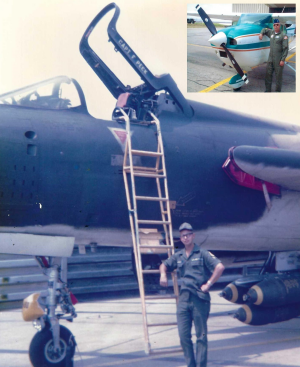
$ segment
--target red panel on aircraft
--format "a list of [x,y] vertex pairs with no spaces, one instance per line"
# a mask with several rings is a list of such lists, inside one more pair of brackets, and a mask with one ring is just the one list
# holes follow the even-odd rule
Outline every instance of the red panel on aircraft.
[[231,153],[234,148],[229,149],[229,156],[226,160],[222,167],[225,172],[233,182],[237,184],[251,189],[263,191],[262,183],[264,182],[269,193],[277,195],[280,195],[280,186],[269,182],[264,181],[249,174],[240,169],[236,163]]

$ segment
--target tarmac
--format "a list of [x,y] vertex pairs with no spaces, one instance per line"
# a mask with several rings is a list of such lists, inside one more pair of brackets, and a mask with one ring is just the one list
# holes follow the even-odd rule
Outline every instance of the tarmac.
[[[77,348],[74,358],[74,367],[134,366],[151,367],[185,367],[183,352],[178,353],[157,355],[146,355],[144,349],[144,338],[140,300],[136,291],[113,298],[102,298],[80,302],[75,306],[78,316],[72,324],[62,320],[61,324],[69,328],[76,338]],[[209,344],[208,367],[232,366],[247,367],[260,367],[299,366],[300,346],[300,318],[281,323],[257,327],[245,325],[232,317],[239,305],[232,304],[218,296],[219,290],[212,290],[211,294],[212,300],[210,317],[208,321],[208,336]],[[1,312],[0,317],[1,330],[0,339],[0,365],[7,367],[26,367],[31,366],[28,355],[28,350],[31,339],[36,332],[31,323],[27,323],[22,320],[21,309]],[[179,347],[179,340],[176,326],[150,328],[150,335],[151,348],[164,350],[169,347]],[[149,322],[170,321],[175,320],[175,314],[176,308],[174,300],[162,300],[158,301],[150,301],[148,305]]]

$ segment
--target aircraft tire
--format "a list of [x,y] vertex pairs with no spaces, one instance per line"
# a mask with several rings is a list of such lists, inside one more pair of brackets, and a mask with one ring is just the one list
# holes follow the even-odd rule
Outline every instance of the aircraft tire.
[[[76,343],[73,335],[65,326],[60,326],[60,341],[61,353],[58,354],[53,351],[53,346],[52,333],[48,325],[44,329],[36,333],[31,342],[29,350],[29,356],[33,367],[67,367],[67,360],[73,358],[75,351]],[[67,359],[67,348],[69,344],[70,348],[69,354]]]

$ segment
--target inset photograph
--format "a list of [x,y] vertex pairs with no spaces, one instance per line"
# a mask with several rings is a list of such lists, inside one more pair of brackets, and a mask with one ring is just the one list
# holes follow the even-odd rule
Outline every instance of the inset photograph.
[[254,93],[269,92],[296,92],[296,4],[187,4],[187,92],[199,92],[203,93],[220,92],[250,92]]

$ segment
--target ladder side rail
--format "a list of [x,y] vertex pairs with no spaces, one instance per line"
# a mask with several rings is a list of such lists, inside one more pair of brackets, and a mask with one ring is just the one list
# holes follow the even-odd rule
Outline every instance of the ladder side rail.
[[[124,168],[123,171],[123,176],[125,188],[127,204],[129,215],[130,226],[132,235],[133,247],[134,256],[136,267],[136,271],[138,275],[139,272],[139,266],[137,248],[136,239],[134,235],[135,231],[134,226],[133,212],[131,203],[129,187],[127,174]],[[123,167],[127,166],[126,165],[128,154],[128,142],[126,138],[126,142],[124,156]]]
[[[170,232],[166,232],[166,238],[169,245],[168,238],[169,237],[171,248],[172,249],[167,252],[171,251],[172,256],[175,252],[173,237],[173,231],[172,226],[170,206],[167,180],[165,177],[164,182],[165,196],[167,200],[166,203],[167,210],[168,216],[168,220],[170,224],[168,225],[169,231]],[[154,114],[150,113],[152,117],[156,123],[157,127],[158,139],[158,144],[160,147],[160,152],[162,153],[161,160],[161,161],[163,173],[167,178],[164,150],[162,137],[160,123],[159,121]],[[178,300],[179,290],[178,285],[177,272],[173,272],[171,273],[173,284],[174,294],[177,296],[176,301],[178,304]]]
[[[164,203],[165,202],[161,201],[159,203],[161,213],[162,221],[164,222],[169,221],[169,220],[168,216],[167,219],[165,214],[164,207]],[[157,186],[158,195],[161,199],[162,195],[160,179],[158,178],[156,178],[156,182]],[[166,244],[169,245],[168,235],[169,229],[168,231],[168,226],[167,224],[163,224],[164,231],[166,234]],[[166,180],[166,178],[163,179]]]
[[[158,126],[156,122],[155,120],[155,122],[157,130],[157,153],[162,153],[161,148],[159,142],[159,138],[158,134],[159,136]],[[160,162],[161,162],[160,160],[161,156],[158,156],[156,160],[156,163],[155,167],[157,172],[159,171],[160,167]]]
[[[161,133],[160,123],[159,121],[153,113],[151,113],[151,115],[156,123],[157,124],[158,136],[158,141],[160,146],[160,150],[162,154],[161,158],[162,168],[165,175],[166,177],[166,169],[164,151],[162,138]],[[169,231],[169,235],[172,247],[174,248],[173,237],[172,224],[170,218],[171,220],[171,215],[169,201],[169,194],[168,190],[167,179],[164,179],[164,182],[165,196],[167,199],[167,205],[168,219],[170,220]]]
[[[157,133],[157,152],[163,154],[159,157],[157,157],[156,162],[156,171],[158,172],[162,172],[163,176],[166,176],[164,177],[164,181],[165,183],[167,179],[165,167],[163,167],[162,163],[163,159],[163,155],[164,153],[161,145],[162,141],[161,137],[160,124],[158,119],[154,119],[156,125]],[[160,209],[163,222],[164,221],[168,221],[170,220],[170,216],[169,215],[166,219],[166,214],[163,202],[160,202]],[[166,244],[170,246],[169,239],[169,232],[168,225],[164,224],[163,226],[165,234],[166,234]],[[159,178],[156,179],[156,180],[158,195],[160,197],[162,197],[161,183]],[[168,205],[168,196],[167,198],[165,194],[166,201],[166,205]]]

